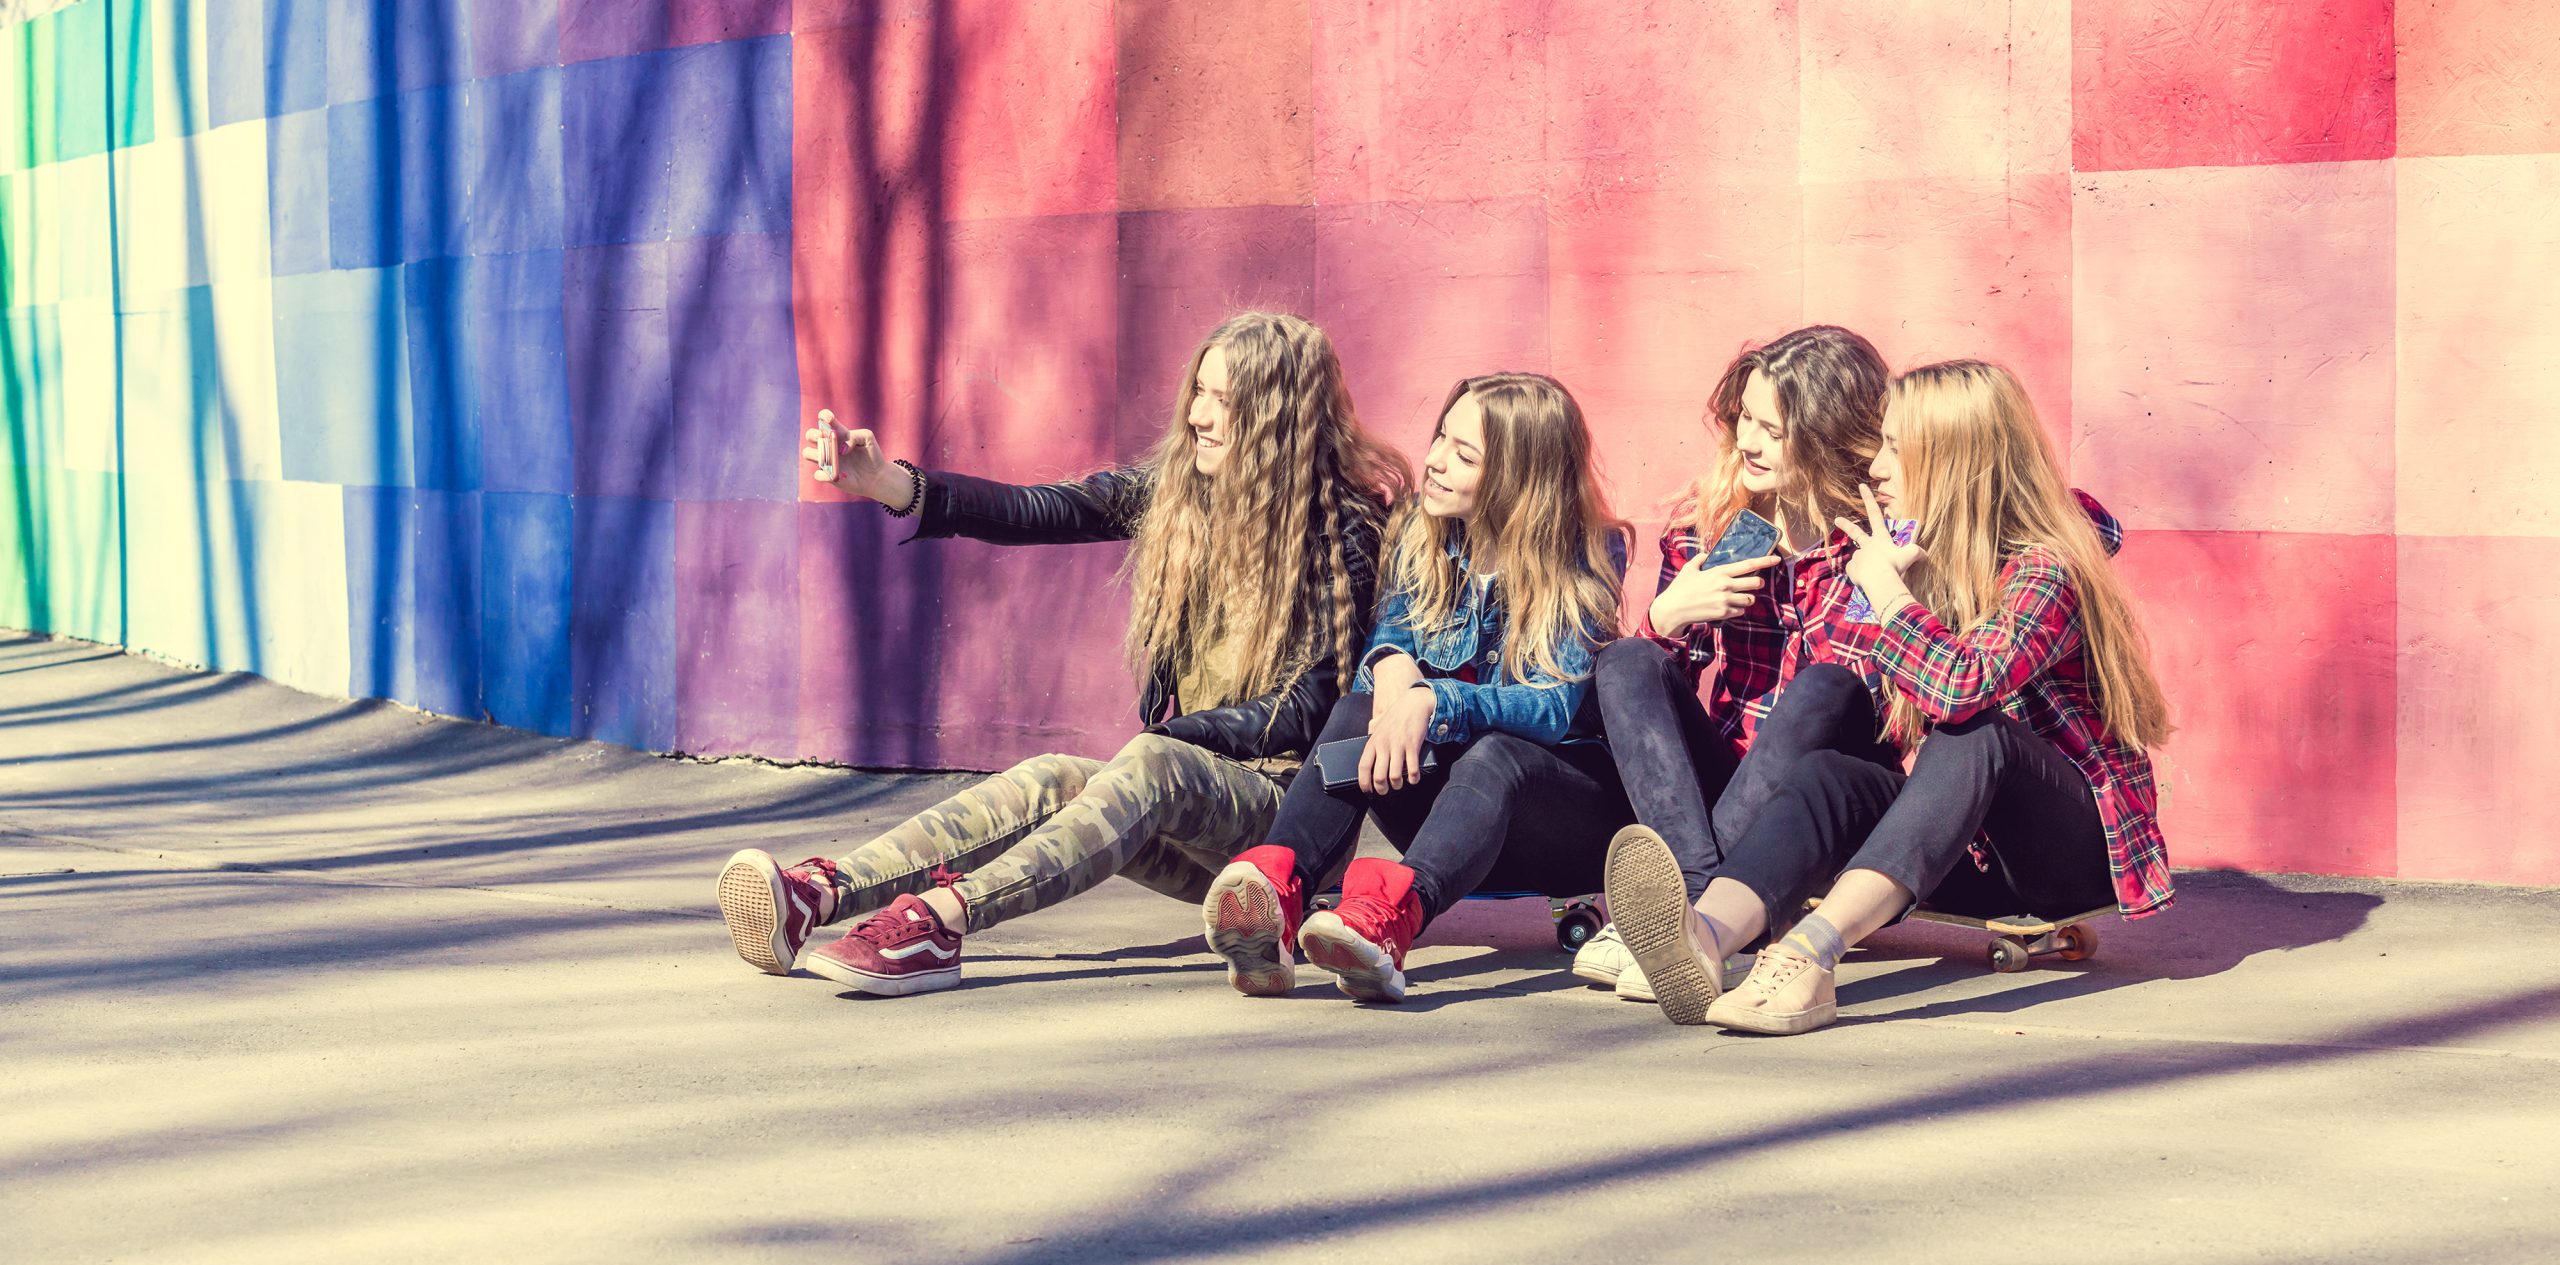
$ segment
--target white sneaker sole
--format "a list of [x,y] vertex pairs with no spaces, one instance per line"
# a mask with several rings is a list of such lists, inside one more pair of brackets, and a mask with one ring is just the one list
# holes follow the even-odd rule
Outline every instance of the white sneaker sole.
[[1335,974],[1343,991],[1361,1002],[1398,1003],[1405,999],[1406,979],[1388,954],[1347,927],[1329,910],[1310,916],[1300,928],[1300,947],[1310,963]]
[[951,988],[960,983],[961,967],[957,962],[950,966],[890,976],[874,975],[846,965],[821,955],[810,958],[809,969],[819,975],[870,995],[881,996],[902,996]]
[[1726,1028],[1766,1035],[1796,1035],[1829,1025],[1837,1019],[1836,1001],[1821,1003],[1802,1011],[1787,1013],[1774,1013],[1762,1009],[1726,1004],[1711,1007],[1708,1016],[1711,1022]]
[[1705,970],[1686,938],[1689,903],[1682,873],[1667,844],[1648,828],[1633,825],[1617,833],[1607,855],[1604,879],[1608,905],[1619,932],[1640,967],[1665,1018],[1680,1025],[1705,1024],[1707,1010],[1722,993],[1721,963],[1716,971]]
[[1227,962],[1229,984],[1245,996],[1287,996],[1295,987],[1295,966],[1285,938],[1285,926],[1277,892],[1259,869],[1247,861],[1230,864],[1215,879],[1203,904],[1207,946]]
[[769,975],[788,975],[793,967],[796,947],[788,943],[783,933],[785,900],[781,868],[771,855],[759,849],[744,849],[732,855],[717,880],[718,905],[740,958]]

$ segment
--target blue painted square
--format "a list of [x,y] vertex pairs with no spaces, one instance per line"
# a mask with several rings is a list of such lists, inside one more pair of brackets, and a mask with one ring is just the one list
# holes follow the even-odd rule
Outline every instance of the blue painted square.
[[559,0],[466,0],[474,78],[488,78],[511,74],[541,66],[559,66]]
[[[564,69],[563,159],[567,243],[573,246],[662,240],[668,235],[669,204],[676,143],[676,104],[670,96],[669,55],[656,53],[575,64]],[[707,126],[708,120],[686,118],[684,126]]]
[[673,236],[782,232],[788,228],[791,203],[792,99],[790,38],[785,35],[684,48],[668,54],[673,63],[668,96],[677,120],[669,230]]
[[351,697],[416,699],[413,609],[416,604],[410,523],[410,496],[407,489],[353,486],[344,489],[344,533],[348,602]]
[[328,108],[331,259],[337,268],[365,268],[461,252],[466,178],[461,155],[463,91],[437,86],[394,97],[337,105]]
[[572,734],[571,626],[574,510],[566,496],[491,493],[484,496],[481,626],[482,678],[486,712],[497,723],[554,735]]
[[412,481],[411,407],[404,309],[396,272],[356,269],[277,278],[272,282],[281,446],[287,479],[351,485],[405,486]]
[[318,109],[328,104],[328,12],[335,0],[263,0],[263,43],[259,55],[265,67],[265,114],[271,116]]
[[265,21],[266,6],[280,0],[227,0],[204,7],[208,111],[212,128],[268,116],[267,25]]
[[448,258],[425,260],[403,266],[402,280],[414,450],[414,483],[421,488],[476,490],[481,472],[481,440],[473,390],[476,371],[463,261]]
[[579,248],[566,253],[564,322],[577,494],[665,497],[674,477],[675,451],[668,318],[667,243]]
[[564,217],[561,128],[561,70],[546,68],[472,83],[467,96],[464,153],[469,189],[464,241],[467,253],[480,254],[558,249],[563,243]]
[[576,501],[571,648],[575,733],[650,751],[673,749],[676,725],[674,513],[668,502],[625,497],[582,497]]
[[549,251],[515,255],[481,256],[470,261],[466,290],[473,366],[472,401],[481,448],[482,488],[491,491],[567,493],[574,487],[562,253]]
[[268,120],[271,267],[273,275],[284,276],[328,270],[332,265],[330,243],[331,211],[328,114],[316,109],[276,116]]
[[670,495],[683,500],[790,500],[796,497],[795,470],[773,458],[775,451],[788,452],[799,427],[796,346],[790,306],[791,266],[788,236],[747,235],[685,239],[670,244],[669,331],[675,448]]
[[480,495],[421,490],[411,494],[411,558],[415,569],[414,646],[415,697],[403,700],[427,710],[472,720],[484,717],[480,667],[482,523]]
[[326,38],[327,101],[332,104],[347,103],[469,79],[470,47],[461,0],[326,0]]

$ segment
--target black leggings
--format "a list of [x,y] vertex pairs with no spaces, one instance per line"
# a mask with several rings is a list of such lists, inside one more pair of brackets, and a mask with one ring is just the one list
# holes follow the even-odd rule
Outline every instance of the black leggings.
[[[2104,833],[2090,785],[2058,748],[2006,714],[1988,711],[1936,729],[1921,747],[1909,776],[1840,752],[1818,752],[1805,756],[1728,858],[1721,875],[1741,881],[1765,901],[1772,930],[1790,925],[1806,901],[1848,869],[1875,870],[1947,912],[1984,916],[2026,913],[2055,918],[2115,904]],[[1968,844],[1986,831],[1988,871],[1966,863]]]
[[[1356,845],[1363,812],[1372,815],[1412,869],[1428,920],[1481,886],[1568,896],[1598,891],[1608,842],[1632,817],[1607,748],[1597,742],[1548,747],[1506,733],[1490,733],[1462,746],[1438,746],[1439,766],[1410,787],[1373,798],[1354,787],[1328,794],[1313,761],[1290,783],[1268,841],[1295,850],[1298,879],[1309,892],[1342,865]],[[1373,694],[1343,694],[1328,718],[1319,742],[1364,736],[1372,718]]]
[[1839,665],[1821,664],[1803,670],[1789,683],[1770,716],[1758,728],[1749,752],[1737,760],[1727,737],[1715,726],[1671,651],[1642,638],[1625,638],[1603,647],[1595,668],[1595,686],[1614,761],[1637,819],[1661,836],[1679,861],[1693,901],[1719,870],[1725,856],[1774,798],[1798,762],[1811,752],[1843,752],[1880,767],[1899,769],[1900,755],[1881,740],[1872,697],[1856,674]]

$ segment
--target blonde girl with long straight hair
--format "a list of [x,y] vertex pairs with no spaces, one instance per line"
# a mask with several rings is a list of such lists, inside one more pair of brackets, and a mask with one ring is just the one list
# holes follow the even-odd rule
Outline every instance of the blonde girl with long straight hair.
[[1314,324],[1287,314],[1248,312],[1226,319],[1197,346],[1182,372],[1166,436],[1142,462],[1063,483],[1020,487],[886,460],[871,431],[841,431],[829,416],[805,435],[812,476],[917,521],[916,538],[966,536],[1002,544],[1128,541],[1132,618],[1124,649],[1141,686],[1143,732],[1107,761],[1045,754],[985,780],[839,858],[813,858],[786,868],[761,849],[739,851],[721,870],[717,897],[739,955],[765,972],[788,975],[818,926],[859,918],[841,939],[807,954],[809,970],[867,993],[899,996],[958,983],[962,936],[1069,898],[1117,873],[1196,906],[1220,867],[1266,832],[1291,772],[1325,719],[1367,637],[1384,516],[1411,481],[1405,462],[1361,430],[1333,345]]
[[[1565,386],[1542,374],[1500,373],[1459,381],[1441,411],[1418,492],[1398,507],[1389,528],[1383,602],[1357,681],[1334,707],[1317,744],[1363,740],[1355,779],[1336,789],[1309,775],[1292,785],[1264,845],[1243,853],[1218,876],[1203,906],[1210,946],[1228,962],[1230,983],[1246,995],[1284,995],[1294,986],[1297,949],[1359,1001],[1401,1001],[1405,952],[1425,923],[1493,877],[1502,888],[1577,894],[1595,889],[1609,834],[1631,818],[1588,696],[1592,657],[1614,634],[1628,528],[1607,508],[1584,415]],[[1349,860],[1337,908],[1301,920],[1305,897],[1348,859],[1366,813],[1403,852],[1402,861]]]
[[[1704,1008],[1706,1021],[1753,1032],[1790,1034],[1829,1024],[1835,1015],[1834,969],[1842,953],[1925,898],[1956,913],[2066,916],[2108,907],[2135,918],[2167,908],[2173,895],[2148,752],[2172,731],[2142,632],[2110,561],[2109,539],[2070,490],[2026,392],[2008,370],[1982,361],[1954,361],[1911,370],[1894,381],[1863,515],[1840,522],[1854,549],[1845,569],[1880,621],[1871,649],[1891,730],[1918,746],[1908,775],[1834,752],[1808,756],[1736,846],[1714,885],[1735,884],[1754,913],[1721,928],[1691,922],[1688,934],[1754,937],[1782,924],[1828,881],[1821,905],[1760,954],[1749,980]],[[1898,540],[1886,514],[1917,521],[1912,540]]]

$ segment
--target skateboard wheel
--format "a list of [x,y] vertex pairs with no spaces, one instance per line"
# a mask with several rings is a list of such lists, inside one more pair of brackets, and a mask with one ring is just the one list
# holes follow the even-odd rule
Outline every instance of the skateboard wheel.
[[2012,938],[2003,937],[1994,940],[1988,945],[1987,958],[1991,969],[1998,973],[2012,973],[2025,969],[2031,961],[2031,955],[2024,944]]
[[1308,912],[1326,911],[1333,910],[1339,901],[1335,895],[1329,893],[1317,896],[1310,901],[1308,907]]
[[1596,910],[1588,905],[1577,904],[1565,912],[1556,922],[1555,933],[1559,948],[1568,952],[1579,951],[1601,928],[1601,921]]
[[2095,956],[2097,949],[2097,936],[2095,930],[2085,924],[2077,924],[2062,929],[2058,935],[2061,945],[2059,956],[2065,961],[2081,961]]

